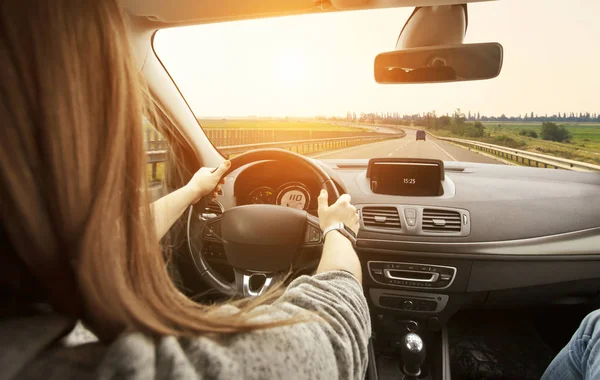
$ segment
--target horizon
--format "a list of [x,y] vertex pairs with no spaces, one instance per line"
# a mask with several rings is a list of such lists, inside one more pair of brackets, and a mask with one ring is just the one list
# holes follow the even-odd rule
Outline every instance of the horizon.
[[[347,118],[346,114],[342,115],[315,115],[311,116],[295,115],[285,115],[281,116],[275,115],[235,115],[231,116],[225,115],[204,115],[196,116],[197,119],[254,119],[259,119],[264,118],[268,119],[273,118],[284,119],[288,118],[297,119],[307,119],[330,118]],[[398,113],[398,117],[392,115],[398,111],[376,112],[364,112],[346,111],[356,113],[357,117],[362,114],[364,115],[377,114],[382,117],[387,114],[393,114],[389,117],[396,118],[431,115],[434,111],[416,113],[412,114],[406,114]],[[524,114],[514,115],[508,115],[504,114],[496,115],[488,115],[480,114],[481,117],[494,118],[499,118],[503,116],[509,119],[512,118],[524,118]],[[593,112],[585,111],[581,114],[589,114],[592,119],[598,119],[598,121],[593,120],[589,121],[580,121],[580,123],[588,122],[595,123],[600,122],[600,112]],[[534,113],[534,118],[538,119],[543,118],[561,120],[561,116],[557,114],[547,115],[548,114],[540,115]],[[480,112],[476,111],[467,110],[465,113],[461,108],[461,113],[465,115],[469,115],[469,112],[474,115]],[[436,117],[445,116],[451,116],[455,113],[447,113],[439,114],[436,112]],[[580,117],[578,111],[574,117]],[[571,115],[570,111],[567,115]],[[527,119],[531,119],[529,116]]]

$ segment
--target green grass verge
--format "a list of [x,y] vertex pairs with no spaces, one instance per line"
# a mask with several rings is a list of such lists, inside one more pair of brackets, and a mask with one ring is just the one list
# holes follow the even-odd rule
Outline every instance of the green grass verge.
[[535,130],[539,135],[541,128],[541,123],[515,123],[485,122],[484,125],[486,129],[486,136],[481,138],[467,138],[459,136],[453,136],[449,131],[441,130],[433,130],[432,133],[445,137],[454,137],[475,140],[498,145],[544,154],[595,164],[600,164],[600,123],[590,123],[564,124],[567,129],[573,134],[573,138],[571,142],[567,143],[562,143],[543,140],[519,135],[519,131],[523,129],[530,130]]
[[[571,132],[573,136],[571,143],[566,145],[574,145],[578,147],[593,151],[600,152],[600,123],[580,123],[578,124],[562,124]],[[488,131],[493,131],[496,133],[505,131],[518,133],[522,129],[535,131],[539,134],[541,130],[541,123],[488,123],[483,123]],[[556,123],[560,125],[561,123]]]

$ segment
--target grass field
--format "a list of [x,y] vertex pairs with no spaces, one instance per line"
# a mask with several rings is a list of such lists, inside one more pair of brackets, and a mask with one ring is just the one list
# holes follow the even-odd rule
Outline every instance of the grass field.
[[[567,129],[572,133],[573,138],[570,145],[575,145],[581,148],[585,148],[589,150],[600,152],[600,123],[582,123],[578,124],[564,124]],[[488,131],[493,131],[496,133],[505,132],[503,131],[518,133],[521,129],[530,130],[535,130],[539,135],[541,128],[541,123],[491,123],[484,123]],[[562,123],[556,123],[560,125]]]
[[359,131],[367,129],[340,125],[331,123],[315,121],[303,121],[291,120],[289,121],[281,119],[265,120],[253,119],[243,120],[237,119],[233,120],[211,119],[199,119],[200,125],[205,129],[235,129],[239,128],[248,129],[270,129],[293,130],[309,130],[332,131]]
[[[288,120],[282,119],[236,119],[232,120],[222,119],[200,119],[199,121],[203,129],[209,130],[214,129],[259,129],[272,130],[270,129],[293,131],[313,131],[336,132],[352,132],[371,131],[371,129],[351,126],[346,126],[344,122],[332,122]],[[162,181],[164,177],[164,163],[158,163],[156,166],[156,178],[152,177],[152,164],[147,164],[147,177],[150,184]],[[144,121],[144,139],[157,140],[158,134],[148,121]]]
[[495,143],[499,145],[505,145],[497,142],[500,137],[506,136],[515,141],[517,145],[515,148],[545,154],[596,164],[600,164],[600,123],[590,123],[564,124],[567,129],[572,133],[573,137],[572,141],[568,143],[561,143],[532,138],[519,135],[519,131],[523,129],[530,130],[535,130],[539,136],[541,129],[541,123],[510,123],[489,122],[483,123],[486,128],[486,133],[490,133],[488,138],[477,139],[491,143]]

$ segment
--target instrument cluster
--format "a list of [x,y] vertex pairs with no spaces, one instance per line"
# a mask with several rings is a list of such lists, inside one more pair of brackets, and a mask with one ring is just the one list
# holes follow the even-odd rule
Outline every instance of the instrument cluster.
[[304,184],[300,182],[286,182],[275,189],[268,186],[262,186],[254,189],[248,194],[247,203],[250,204],[271,204],[294,208],[307,211],[309,208],[311,201],[310,192]]

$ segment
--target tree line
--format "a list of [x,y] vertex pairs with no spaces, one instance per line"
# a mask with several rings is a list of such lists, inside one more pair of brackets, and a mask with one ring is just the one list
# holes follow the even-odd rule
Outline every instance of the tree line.
[[[481,115],[479,112],[473,113],[469,110],[465,116],[465,121],[500,122],[581,122],[600,122],[600,112],[596,113],[584,112],[564,112],[560,112],[550,115],[539,115],[533,112],[524,113],[517,116],[506,116],[504,113],[499,116],[491,116]],[[356,112],[347,111],[345,121],[355,121],[369,123],[380,122],[384,121],[390,124],[401,124],[424,118],[428,116],[435,115],[435,112],[416,114],[400,114],[399,112],[367,113],[363,112],[357,116]],[[322,116],[318,119],[344,120],[340,118],[327,118]],[[447,113],[445,116],[450,117]]]
[[560,113],[560,112],[550,115],[547,114],[543,115],[534,114],[534,112],[527,113],[516,116],[506,116],[504,113],[499,116],[489,116],[482,115],[478,112],[473,114],[469,111],[467,116],[467,120],[472,121],[478,120],[479,121],[490,121],[513,122],[552,122],[550,121],[559,122],[563,121],[572,122],[600,122],[600,113],[581,112],[577,113],[575,112],[565,113],[567,112]]
[[467,122],[467,117],[458,108],[454,113],[452,117],[444,115],[438,117],[434,112],[425,114],[421,117],[412,119],[412,124],[415,126],[420,126],[432,130],[449,130],[453,135],[468,137],[483,137],[485,134],[485,127],[481,122],[481,121]]
[[[445,115],[437,116],[435,112],[432,112],[420,115],[403,115],[402,117],[388,116],[376,120],[386,124],[404,125],[408,124],[430,130],[446,130],[455,135],[470,138],[477,138],[486,136],[486,129],[482,122],[487,120],[469,119],[469,116],[462,113],[460,109],[457,109],[452,116]],[[558,125],[554,122],[543,120],[539,135],[534,129],[522,129],[518,134],[532,138],[540,138],[544,140],[560,142],[567,142],[572,139],[572,135],[564,125]],[[361,115],[360,121],[368,122],[375,117],[374,114]],[[504,143],[510,143],[510,141],[504,141]],[[507,140],[511,139],[503,136]]]

